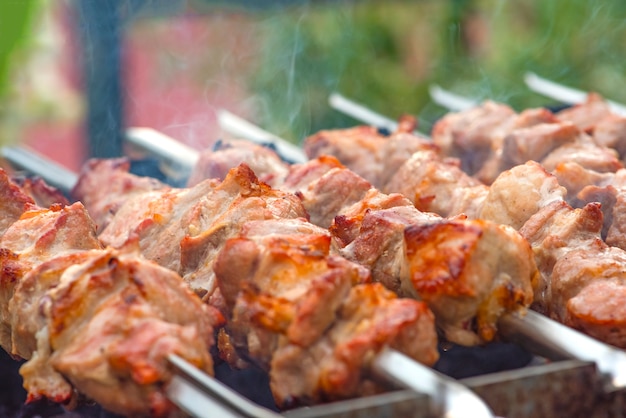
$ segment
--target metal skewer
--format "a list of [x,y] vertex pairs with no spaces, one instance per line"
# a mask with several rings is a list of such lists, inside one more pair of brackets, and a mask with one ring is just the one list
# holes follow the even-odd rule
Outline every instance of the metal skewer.
[[77,175],[71,171],[32,150],[17,146],[2,147],[2,156],[16,168],[22,170],[35,174],[42,178],[48,184],[58,189],[64,193],[68,193],[74,186],[77,180]]
[[[332,93],[329,97],[329,103],[332,108],[362,122],[378,128],[382,128],[387,130],[390,132],[395,132],[398,128],[398,122],[392,119],[378,113],[338,93]],[[430,140],[430,138],[422,133],[414,130],[413,134],[422,138]]]
[[[578,104],[583,103],[586,101],[588,93],[586,92],[562,85],[553,81],[543,78],[532,72],[527,72],[524,77],[524,80],[526,84],[532,91],[567,104]],[[622,104],[609,100],[607,102],[612,111],[619,115],[626,116],[626,106]]]
[[293,144],[288,141],[268,132],[246,120],[223,109],[218,111],[218,122],[221,128],[232,134],[249,140],[255,143],[265,145],[269,144],[273,145],[279,155],[285,160],[292,163],[302,163],[309,160],[301,147]]
[[434,370],[420,364],[396,350],[386,348],[377,355],[372,364],[372,370],[374,374],[399,386],[429,395],[433,401],[434,414],[445,418],[466,417],[493,417],[494,415],[484,401],[468,388],[457,381]]
[[429,94],[432,100],[439,105],[452,111],[460,111],[469,109],[478,105],[479,101],[459,95],[450,91],[444,89],[437,85],[431,85],[429,88]]
[[167,388],[168,398],[183,410],[192,416],[200,418],[209,416],[224,417],[277,418],[281,415],[254,403],[215,379],[210,377],[177,355],[172,354],[167,358],[177,372]]
[[525,316],[510,314],[503,316],[500,320],[500,334],[507,339],[520,345],[529,350],[552,360],[571,359],[594,362],[599,371],[607,377],[605,390],[610,391],[626,387],[626,352],[606,344],[546,317],[536,312],[529,310]]
[[397,130],[398,126],[397,122],[349,99],[338,93],[332,93],[329,97],[329,103],[332,108],[352,117],[357,120],[368,123],[375,127],[387,129],[388,131],[393,132]]

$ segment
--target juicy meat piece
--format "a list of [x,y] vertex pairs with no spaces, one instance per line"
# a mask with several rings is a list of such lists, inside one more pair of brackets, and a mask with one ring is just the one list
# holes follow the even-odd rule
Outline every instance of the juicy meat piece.
[[271,361],[270,384],[277,403],[285,407],[330,401],[362,395],[378,393],[386,389],[370,379],[367,368],[374,355],[386,346],[397,349],[415,360],[427,365],[433,365],[438,358],[436,347],[437,339],[432,312],[421,302],[409,299],[400,299],[379,284],[366,284],[353,287],[336,314],[337,319],[331,328],[314,344],[307,347],[285,341],[276,351]]
[[[213,342],[213,328],[215,317],[210,308],[193,295],[176,273],[136,257],[128,257],[109,250],[76,267],[66,270],[59,285],[47,293],[44,303],[52,352],[49,361],[52,367],[64,376],[75,386],[109,410],[131,416],[142,415],[166,416],[174,409],[163,391],[163,386],[173,376],[166,357],[174,352],[207,373],[212,374],[212,360],[209,350]],[[27,380],[31,374],[25,374]]]
[[534,293],[534,309],[544,313],[550,314],[552,310],[557,309],[552,300],[552,286],[554,265],[573,249],[587,247],[589,243],[602,243],[600,236],[603,220],[599,203],[591,203],[580,209],[574,209],[563,201],[554,201],[539,210],[531,216],[520,230],[520,234],[531,244],[540,276],[538,280],[533,283]]
[[20,187],[23,192],[32,198],[37,206],[47,208],[55,204],[66,205],[70,204],[69,200],[57,189],[49,185],[42,178],[14,177],[11,179]]
[[0,236],[26,211],[36,207],[34,200],[22,190],[12,181],[4,170],[0,169],[0,195],[2,198],[0,201],[0,212],[2,215],[0,218]]
[[375,128],[370,126],[360,126],[348,129],[328,130],[321,131],[307,138],[304,143],[305,153],[312,159],[327,155],[336,157],[341,163],[371,183],[374,187],[381,188],[393,174],[397,168],[415,152],[422,150],[439,150],[432,142],[411,133],[416,128],[414,119],[405,118],[400,121],[399,130],[386,137]]
[[101,231],[106,227],[111,219],[125,202],[135,195],[140,195],[147,192],[166,188],[167,186],[155,179],[148,177],[140,177],[129,173],[130,161],[124,158],[117,159],[91,159],[83,166],[78,180],[71,193],[73,198],[82,202],[88,210],[93,220]]
[[326,155],[336,157],[345,167],[359,167],[363,170],[367,171],[372,176],[376,176],[380,170],[379,150],[386,139],[384,135],[381,134],[376,127],[370,126],[358,126],[353,128],[336,130],[323,130],[312,135],[306,138],[304,142],[304,151],[311,160]]
[[593,185],[602,187],[613,183],[615,177],[614,173],[607,172],[602,173],[586,168],[575,162],[566,161],[557,164],[552,173],[557,179],[559,184],[566,188],[567,192],[567,199],[570,204],[574,204],[576,195],[587,186]]
[[554,317],[566,324],[602,341],[621,348],[626,348],[626,314],[624,301],[626,297],[626,290],[624,286],[625,272],[623,267],[626,262],[626,253],[616,248],[596,246],[595,251],[589,248],[575,249],[562,258],[555,266],[553,284],[553,306],[559,307],[558,311],[553,312]]
[[541,162],[545,169],[552,172],[561,162],[577,163],[583,167],[598,172],[614,172],[624,167],[622,163],[619,159],[616,151],[610,148],[599,146],[591,141],[587,140],[583,140],[572,143],[569,143],[559,147],[548,154]]
[[624,160],[626,156],[626,117],[618,115],[612,114],[597,121],[593,129],[592,136],[598,145],[614,149],[618,154],[620,159]]
[[398,298],[380,285],[361,284],[370,280],[369,272],[363,267],[330,253],[331,240],[327,231],[300,219],[287,222],[269,221],[250,222],[241,230],[241,236],[228,240],[215,265],[216,275],[228,307],[230,320],[226,328],[230,338],[222,336],[223,348],[229,351],[224,354],[232,359],[232,346],[265,369],[269,370],[271,388],[278,405],[282,408],[351,397],[384,389],[368,379],[366,370],[373,355],[387,345],[398,349],[417,360],[431,365],[437,359],[436,338],[432,314],[422,302]]
[[540,164],[530,161],[523,165],[517,166],[501,174],[491,186],[482,207],[479,218],[489,220],[501,224],[511,226],[516,229],[521,228],[528,219],[543,207],[554,201],[563,201],[567,191],[557,182],[556,178],[545,170]]
[[404,232],[410,284],[403,287],[407,289],[411,284],[415,294],[425,302],[434,313],[438,325],[443,331],[447,340],[464,345],[473,345],[490,341],[496,336],[498,319],[507,312],[522,311],[531,304],[533,295],[532,282],[536,280],[537,269],[530,246],[518,232],[509,227],[482,220],[442,221],[430,224],[409,226]]
[[620,248],[626,251],[626,189],[617,189],[615,195],[615,200],[613,203],[610,214],[606,215],[609,220],[607,223],[605,217],[605,226],[608,224],[605,237],[605,241],[608,245]]
[[335,157],[326,155],[311,160],[305,163],[291,165],[288,173],[280,189],[295,192],[301,189],[309,187],[308,185],[317,180],[332,169],[340,169],[347,168]]
[[586,102],[572,106],[557,113],[556,115],[559,120],[573,123],[581,130],[585,132],[591,132],[599,121],[611,114],[610,106],[608,104],[601,96],[595,93],[590,93],[587,97]]
[[464,214],[471,218],[476,216],[482,203],[482,199],[487,195],[488,187],[463,172],[455,159],[442,159],[439,154],[432,151],[421,151],[413,154],[399,169],[383,189],[384,193],[400,193],[412,201],[419,210],[426,212],[433,212],[445,217]]
[[[180,241],[189,234],[188,229],[190,228],[189,215],[202,200],[211,195],[217,184],[211,180],[206,180],[193,188],[181,189],[168,187],[141,193],[136,193],[128,197],[115,212],[115,216],[110,219],[106,227],[100,231],[99,238],[104,244],[116,248],[122,248],[127,245],[132,245],[137,242],[143,256],[155,262],[174,271],[180,272],[181,268]],[[223,201],[217,201],[213,205],[219,205]],[[228,205],[228,201],[222,204]]]
[[123,205],[100,236],[103,243],[118,248],[137,242],[143,256],[181,274],[190,286],[201,296],[210,298],[216,287],[212,263],[228,237],[236,235],[240,227],[245,221],[259,219],[289,218],[306,217],[306,212],[296,195],[271,189],[268,185],[259,182],[247,165],[243,164],[231,170],[222,183],[208,179],[189,189],[166,189],[136,195]]
[[502,140],[515,124],[517,117],[516,113],[508,106],[490,101],[487,101],[481,105],[465,111],[454,113],[449,113],[438,121],[434,126],[432,132],[433,142],[440,147],[444,155],[460,159],[460,168],[470,175],[476,174],[492,156],[493,151],[500,148]]
[[9,315],[9,303],[13,296],[15,288],[19,283],[24,274],[35,267],[40,263],[52,257],[83,250],[98,249],[101,245],[95,236],[95,227],[81,203],[76,203],[65,207],[54,206],[50,209],[39,209],[35,207],[26,212],[8,228],[0,239],[0,344],[7,352],[12,353],[10,338]]
[[[7,228],[0,240],[0,316],[1,344],[6,351],[27,360],[20,369],[28,394],[27,403],[42,398],[61,403],[72,403],[78,392],[102,405],[105,409],[130,416],[168,416],[177,409],[167,400],[164,389],[172,374],[166,357],[175,353],[208,373],[212,373],[212,360],[209,350],[213,342],[213,328],[224,320],[215,309],[203,304],[191,291],[177,274],[133,254],[122,254],[112,249],[103,250],[96,237],[95,226],[80,202],[67,206],[54,205],[49,210],[33,206]],[[7,219],[16,211],[14,207],[6,206]],[[16,190],[11,187],[5,189],[7,196],[15,196]]]
[[421,212],[411,205],[403,205],[386,208],[382,208],[356,213],[349,217],[337,217],[331,231],[335,238],[345,244],[339,251],[341,255],[368,268],[371,272],[373,280],[381,283],[391,290],[400,295],[411,295],[415,293],[411,288],[404,290],[403,286],[409,285],[404,231],[408,226],[436,222],[442,218],[435,215]]
[[190,175],[187,186],[192,187],[204,180],[213,178],[223,180],[231,169],[236,167],[245,162],[260,180],[272,186],[278,185],[284,178],[288,170],[288,164],[282,161],[278,155],[270,148],[252,143],[246,140],[231,140],[226,142],[220,141],[214,149],[201,152],[199,158]]
[[571,123],[564,122],[562,123],[544,123],[525,128],[513,130],[503,139],[502,153],[500,169],[502,171],[527,162],[528,161],[541,161],[551,152],[565,144],[578,141],[580,133],[577,127]]
[[359,234],[364,217],[370,213],[391,208],[404,207],[411,213],[418,212],[407,198],[399,194],[385,194],[376,189],[370,189],[362,199],[349,206],[342,209],[341,214],[336,216],[329,228],[338,247],[342,248],[351,243]]
[[[318,158],[294,168],[287,177],[285,183],[281,189],[294,193],[300,197],[303,205],[310,217],[310,221],[316,225],[327,228],[331,225],[334,218],[344,209],[362,200],[373,187],[370,183],[352,171],[344,167],[334,158]],[[322,174],[318,176],[314,176],[309,173]]]

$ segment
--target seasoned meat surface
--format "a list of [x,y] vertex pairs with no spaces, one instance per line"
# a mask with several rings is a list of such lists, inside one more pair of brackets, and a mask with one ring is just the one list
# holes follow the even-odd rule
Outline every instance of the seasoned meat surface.
[[369,182],[376,188],[382,188],[394,173],[414,152],[422,150],[438,150],[438,146],[427,140],[413,134],[416,124],[414,119],[406,116],[399,121],[399,126],[397,131],[388,136],[381,133],[373,126],[358,126],[353,128],[321,131],[306,138],[304,144],[304,148],[309,158],[313,159],[325,156],[332,156],[338,159],[343,165]]
[[134,195],[140,195],[146,192],[167,188],[166,185],[153,178],[136,176],[129,173],[130,161],[124,157],[117,159],[91,159],[84,164],[76,184],[71,192],[73,198],[82,202],[88,210],[101,232],[106,227],[110,220],[117,212],[122,205]]
[[99,237],[103,243],[119,249],[137,242],[144,257],[181,274],[194,291],[209,299],[216,288],[212,266],[214,259],[228,237],[235,235],[245,220],[306,217],[307,213],[295,195],[272,189],[266,184],[260,183],[250,168],[243,164],[232,169],[222,182],[210,178],[190,188],[180,189],[167,188],[135,195],[123,204]]
[[341,257],[330,254],[331,238],[327,231],[301,220],[291,220],[284,229],[278,221],[261,221],[247,224],[239,237],[228,240],[215,265],[218,282],[228,304],[230,321],[226,328],[231,338],[223,340],[235,345],[238,350],[269,371],[271,387],[278,406],[285,407],[341,399],[383,390],[380,386],[367,378],[367,369],[371,358],[387,344],[420,361],[430,365],[437,359],[436,338],[432,314],[422,302],[398,298],[378,284],[366,284],[370,279],[369,272],[364,268]]
[[288,170],[288,164],[282,161],[278,155],[270,148],[252,143],[246,140],[230,140],[228,141],[220,141],[218,145],[212,149],[201,152],[199,158],[188,179],[187,186],[191,187],[207,179],[215,179],[224,180],[230,170],[236,167],[245,162],[261,181],[275,186],[282,182]]
[[433,212],[445,217],[456,215],[463,213],[471,218],[475,218],[487,193],[489,188],[461,170],[457,160],[448,158],[442,158],[438,153],[431,151],[420,151],[413,154],[398,170],[381,191],[388,193],[399,193],[410,199],[419,210],[426,212]]
[[449,340],[464,345],[470,345],[490,341],[496,336],[498,318],[507,312],[522,311],[531,304],[533,296],[532,284],[536,279],[538,272],[530,245],[518,232],[509,227],[482,220],[447,220],[428,224],[408,226],[404,231],[410,285],[404,285],[405,289],[412,286],[416,295],[428,305],[435,314],[437,323]]
[[[166,398],[164,387],[172,376],[167,356],[177,354],[208,373],[212,373],[212,360],[209,350],[213,342],[213,327],[221,323],[222,318],[215,309],[203,304],[176,273],[148,261],[134,253],[121,253],[112,249],[103,249],[96,237],[95,225],[80,202],[67,206],[56,205],[48,209],[39,208],[28,202],[28,209],[6,229],[0,239],[0,314],[1,346],[8,352],[27,361],[20,368],[29,402],[43,398],[63,404],[74,404],[78,394],[99,403],[107,410],[130,416],[166,417],[177,410]],[[9,183],[3,190],[10,196],[19,195],[20,189]],[[15,207],[7,206],[5,220],[15,213]]]

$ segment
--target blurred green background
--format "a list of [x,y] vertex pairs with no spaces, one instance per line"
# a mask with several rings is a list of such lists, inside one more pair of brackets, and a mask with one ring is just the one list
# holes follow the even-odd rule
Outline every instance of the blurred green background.
[[10,70],[12,63],[20,61],[20,53],[24,53],[28,46],[30,40],[33,35],[32,21],[38,4],[41,0],[4,0],[0,2],[0,107],[3,103],[1,99],[6,93]]
[[[433,83],[476,99],[492,99],[508,103],[518,110],[528,107],[553,105],[552,101],[531,92],[523,83],[523,73],[530,71],[570,86],[598,92],[613,100],[626,103],[625,79],[626,75],[626,2],[619,0],[461,0],[379,1],[355,0],[301,1],[119,0],[118,5],[128,28],[143,24],[140,35],[150,41],[150,28],[145,22],[155,22],[161,32],[173,31],[171,36],[180,36],[182,31],[180,22],[172,29],[166,23],[181,15],[197,18],[221,16],[219,25],[209,19],[206,24],[216,26],[224,39],[233,38],[242,30],[250,32],[250,42],[238,41],[237,50],[211,35],[211,41],[201,46],[206,59],[201,70],[189,71],[193,60],[157,41],[149,46],[163,52],[158,62],[168,63],[167,72],[155,67],[171,79],[196,77],[203,70],[204,80],[198,80],[197,95],[209,97],[210,78],[224,69],[243,76],[239,90],[245,90],[254,106],[253,120],[265,129],[296,142],[319,129],[351,126],[358,122],[331,109],[327,102],[329,94],[336,91],[392,118],[408,113],[417,116],[423,131],[428,131],[435,120],[447,111],[430,101],[427,88]],[[77,4],[70,0],[0,0],[0,94],[12,83],[29,54],[29,36],[34,36],[39,27],[31,24],[36,4]],[[14,106],[9,123],[29,124],[39,111],[48,125],[64,108],[67,120],[84,114],[76,105],[66,105],[60,88],[55,87],[55,93],[46,97],[45,105],[35,105],[36,99],[25,100],[19,90],[12,100],[0,101],[0,109]],[[179,126],[185,122],[185,114],[172,121],[164,120],[158,128]],[[10,129],[12,141],[21,140],[18,128]],[[205,38],[188,35],[188,42],[206,42]],[[47,72],[48,68],[35,68],[35,72]],[[13,78],[7,75],[7,67],[12,69]],[[138,14],[134,20],[127,17],[133,13]],[[231,82],[225,78],[214,84]]]
[[422,128],[428,131],[430,124],[445,111],[432,104],[427,92],[429,84],[436,83],[447,89],[479,99],[490,98],[508,103],[517,109],[553,104],[550,100],[532,93],[523,85],[522,76],[527,71],[533,71],[545,77],[586,90],[594,90],[616,101],[626,102],[626,2],[618,0],[599,1],[577,0],[461,0],[423,1],[386,1],[332,2],[320,6],[269,15],[262,22],[266,39],[263,58],[252,84],[256,93],[265,98],[268,111],[263,114],[263,125],[293,139],[326,127],[350,125],[355,122],[328,109],[326,99],[330,91],[336,91],[368,105],[380,113],[395,117],[407,112],[419,116]]

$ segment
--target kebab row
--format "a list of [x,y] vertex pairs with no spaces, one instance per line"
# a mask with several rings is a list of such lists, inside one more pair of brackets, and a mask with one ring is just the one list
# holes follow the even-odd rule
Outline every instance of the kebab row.
[[[270,352],[278,383],[285,387],[286,394],[281,399],[281,390],[275,388],[276,399],[284,406],[353,396],[358,392],[368,393],[381,389],[363,374],[364,365],[372,361],[371,356],[386,346],[394,347],[430,365],[437,359],[436,342],[432,314],[423,303],[408,299],[401,299],[378,284],[358,284],[369,280],[369,271],[340,257],[329,255],[330,237],[327,231],[319,228],[312,234],[308,230],[304,241],[292,236],[293,228],[287,228],[290,233],[284,237],[272,237],[266,244],[277,259],[266,264],[277,270],[276,280],[268,282],[269,270],[257,276],[271,288],[265,289],[258,285],[229,285],[239,274],[223,279],[224,284],[216,289],[210,278],[195,289],[209,302],[221,308],[233,321],[235,332],[245,336],[243,340],[248,347],[250,340],[257,341],[255,335],[272,336],[279,347],[271,345],[262,349],[283,347],[280,356]],[[246,166],[232,170],[232,175],[223,182],[208,180],[203,190],[212,185],[217,196],[224,198],[231,192],[233,204],[221,203],[232,208],[229,214],[220,213],[207,231],[210,244],[204,247],[209,254],[207,262],[214,263],[211,245],[222,246],[221,237],[228,236],[230,228],[237,230],[244,225],[252,226],[257,220],[261,231],[274,233],[291,219],[296,229],[302,233],[313,227],[300,216],[290,218],[280,217],[280,224],[263,224],[279,214],[302,214],[301,209],[293,210],[293,198],[273,191],[258,181]],[[192,232],[195,224],[188,216],[199,215],[198,221],[209,222],[207,204],[216,205],[216,196],[199,201],[198,207],[188,206],[187,210],[180,204],[173,215],[166,211],[174,206],[167,203],[167,196],[182,202],[187,196],[183,191],[163,190],[164,194],[157,199],[138,195],[142,203],[131,204],[135,211],[147,210],[151,215],[134,225],[121,204],[116,212],[116,202],[100,213],[104,215],[117,212],[105,230],[113,227],[118,213],[122,213],[129,227],[120,248],[124,250],[133,248],[142,250],[142,238],[155,239],[159,234],[144,234],[163,226],[163,240],[173,236],[172,224],[189,226]],[[311,363],[316,366],[308,370],[307,386],[300,392],[287,381],[302,381],[302,374],[294,374],[293,368]],[[234,293],[245,302],[241,315],[227,314]],[[290,274],[283,260],[292,258],[296,271],[291,273],[292,283],[287,282],[281,291],[279,281]],[[135,180],[146,186],[140,178],[126,179],[119,182],[111,181],[105,184],[120,186],[120,190],[128,191]],[[197,247],[181,245],[181,265],[192,259],[187,251],[197,251]],[[221,331],[219,339],[227,354],[233,337]],[[236,251],[231,261],[223,262],[225,266],[239,265],[242,252]],[[154,252],[157,260],[173,260],[166,252]],[[331,296],[335,298],[335,311],[329,311],[326,303]],[[240,219],[255,207],[258,211],[245,222]],[[310,361],[303,363],[292,355],[298,352]],[[276,309],[264,304],[273,298],[277,301]],[[252,356],[257,363],[264,365],[263,355]],[[313,269],[308,276],[302,267],[310,265]],[[273,324],[269,319],[277,314],[279,322]],[[295,325],[282,329],[291,319]],[[284,342],[281,332],[286,332],[289,338]],[[84,186],[87,180],[81,180],[77,189]],[[255,312],[254,318],[240,318]],[[147,182],[148,190],[154,186],[154,182]],[[119,166],[117,161],[102,162]],[[144,254],[152,254],[149,246]],[[296,239],[296,243],[288,244],[290,239]],[[264,332],[259,333],[259,321]],[[249,322],[254,325],[248,333]],[[328,355],[334,348],[335,355]],[[18,312],[21,305],[15,304]]]
[[[535,288],[534,308],[564,323],[617,346],[624,347],[620,284],[623,266],[623,179],[624,171],[619,147],[623,140],[623,117],[611,113],[607,103],[596,95],[590,95],[586,103],[554,114],[546,109],[531,109],[518,114],[506,106],[490,102],[465,111],[448,114],[436,123],[432,141],[448,153],[417,151],[401,165],[384,188],[401,192],[412,199],[416,206],[448,216],[464,213],[474,218],[486,219],[515,227],[531,242],[543,278]],[[322,143],[328,152],[336,151],[337,155],[348,152],[349,136],[340,131],[328,131],[312,136],[313,150]],[[372,129],[364,139],[358,133],[356,141],[366,141],[377,149],[385,148],[384,137]],[[476,181],[476,176],[491,170],[491,185]],[[503,171],[514,159],[530,161]],[[484,163],[471,168],[468,164],[477,160]],[[350,162],[358,172],[360,163]],[[473,176],[460,169],[464,166]]]
[[[210,283],[196,288],[208,303],[218,306],[230,320],[217,341],[223,357],[235,364],[241,363],[240,354],[260,365],[269,370],[273,388],[285,387],[292,391],[298,386],[283,384],[292,380],[281,376],[278,359],[286,351],[276,349],[274,341],[280,333],[295,345],[312,344],[320,334],[328,335],[328,323],[341,299],[336,292],[354,280],[344,279],[341,287],[328,287],[327,279],[323,279],[323,291],[309,283],[307,276],[317,277],[323,272],[319,266],[330,263],[337,268],[339,260],[359,273],[349,273],[360,281],[370,281],[370,265],[351,264],[337,252],[337,234],[347,237],[348,231],[329,232],[322,224],[342,212],[376,212],[384,208],[390,208],[416,229],[435,223],[442,225],[442,230],[408,236],[416,248],[431,239],[448,240],[443,232],[446,228],[459,230],[459,235],[450,241],[450,249],[457,251],[457,266],[449,269],[446,258],[436,257],[429,261],[441,264],[436,277],[422,277],[423,287],[433,292],[432,305],[450,304],[457,295],[458,314],[441,318],[440,326],[471,335],[471,343],[493,339],[497,318],[507,312],[522,310],[530,301],[530,279],[536,270],[527,244],[512,229],[463,220],[446,221],[437,216],[420,213],[409,201],[398,195],[386,196],[332,158],[322,158],[291,167],[282,192],[255,182],[256,192],[270,196],[265,201],[251,192],[249,184],[242,193],[248,200],[237,197],[226,212],[214,214],[213,226],[206,231],[219,231],[202,261],[187,254],[196,248],[185,245],[190,233],[180,242],[181,271],[188,271],[187,260],[212,267],[203,269],[203,275],[186,276],[190,284]],[[112,193],[105,193],[115,214],[100,234],[102,241],[121,246],[128,236],[125,232],[121,239],[111,239],[113,231],[134,230],[149,250],[149,242],[174,225],[189,225],[188,215],[165,212],[160,206],[159,219],[166,219],[143,230],[144,219],[154,217],[153,207],[138,204]],[[83,174],[75,190],[87,204],[99,200],[87,193],[94,189],[87,184],[130,184],[134,177],[110,160],[94,162]],[[507,272],[476,255],[485,252],[484,242],[492,238],[512,243],[509,256],[518,261],[509,263]],[[296,213],[293,218],[264,219],[262,213],[278,212],[268,208],[277,202],[284,208],[286,198],[291,203],[294,196],[306,211],[306,215],[317,222],[302,222],[302,212],[287,210],[280,213]],[[234,182],[251,178],[240,175],[245,165],[228,171],[223,181],[212,193],[225,201],[224,190],[235,190]],[[410,262],[401,254],[385,263],[392,269],[404,270],[402,287],[412,288]],[[343,381],[324,394],[320,379],[315,378],[316,391],[309,391],[320,401],[352,388]],[[313,258],[298,255],[303,245],[289,245],[289,240],[316,242],[320,247],[312,252]],[[260,337],[242,325],[250,322],[265,328]],[[396,228],[394,240],[400,247],[405,240],[403,231]],[[403,296],[415,296],[416,291],[403,291],[399,285],[390,289]],[[351,365],[349,376],[360,376],[359,368],[364,369],[358,363]],[[476,316],[484,332],[477,334],[472,327]],[[393,294],[376,284],[377,295]],[[161,197],[172,195],[171,188],[163,187]],[[275,390],[278,401],[296,397],[283,395]],[[298,319],[300,309],[294,306],[306,306],[303,319]],[[285,260],[296,256],[300,260],[293,266]],[[293,359],[289,363],[292,369],[303,362]],[[205,208],[187,211],[197,213],[207,210],[206,203],[201,203]],[[116,219],[131,227],[117,228]],[[157,261],[173,259],[158,253]],[[319,369],[314,367],[309,373],[319,377]],[[243,314],[255,313],[254,322]],[[302,341],[299,336],[304,332],[308,337]],[[286,254],[275,255],[281,247]],[[136,209],[125,212],[125,205]],[[306,271],[310,259],[312,272]],[[286,192],[289,188],[298,190],[294,193]],[[207,195],[207,202],[217,200]],[[232,310],[240,303],[244,308]],[[252,261],[245,262],[248,252]],[[202,187],[202,182],[190,189]],[[205,212],[204,222],[210,222]],[[214,276],[219,286],[214,288]],[[361,358],[352,353],[353,360]],[[319,315],[326,318],[320,323]],[[346,193],[338,191],[340,185]]]
[[[158,263],[162,261],[170,268],[178,268],[181,273],[208,302],[220,308],[230,320],[230,331],[219,332],[222,347],[237,346],[237,350],[222,350],[223,355],[240,363],[239,354],[243,352],[262,366],[273,365],[273,370],[278,370],[275,388],[282,382],[293,382],[293,365],[311,364],[318,365],[333,344],[350,341],[341,330],[333,336],[332,332],[324,333],[325,343],[302,351],[303,341],[297,336],[302,320],[293,312],[298,310],[284,301],[283,292],[295,298],[290,304],[297,305],[310,288],[302,285],[298,291],[292,288],[276,289],[265,280],[264,287],[256,283],[269,276],[283,277],[289,268],[284,267],[272,276],[271,271],[256,276],[253,267],[229,276],[236,278],[244,277],[247,270],[248,279],[230,288],[230,297],[223,294],[230,281],[227,269],[213,269],[218,266],[238,266],[237,256],[254,246],[251,265],[257,267],[264,259],[260,254],[272,253],[275,240],[267,238],[268,232],[279,230],[285,213],[295,213],[295,219],[302,218],[302,212],[294,208],[292,199],[274,194],[263,203],[266,213],[248,218],[246,214],[258,207],[259,200],[242,204],[243,212],[234,211],[237,222],[231,222],[230,215],[211,218],[217,195],[229,204],[228,193],[245,185],[243,194],[254,196],[262,184],[254,181],[249,174],[241,172],[233,177],[239,179],[225,185],[212,179],[197,191],[167,189],[150,179],[135,187],[136,179],[118,182],[100,178],[90,184],[82,177],[78,189],[100,192],[104,198],[91,199],[102,215],[100,222],[105,227],[99,230],[111,244],[122,248],[137,245]],[[483,222],[468,222],[463,219],[447,220],[438,219],[415,210],[411,202],[397,195],[389,196],[376,191],[369,183],[330,158],[321,158],[297,167],[294,175],[282,185],[296,192],[312,220],[324,227],[330,226],[334,239],[325,238],[344,255],[368,266],[380,281],[402,295],[420,296],[428,300],[431,307],[439,305],[436,318],[448,338],[468,344],[493,339],[498,317],[505,311],[518,309],[529,302],[528,287],[523,283],[529,269],[523,257],[512,257],[523,260],[498,268],[513,255],[522,255],[524,246],[513,238],[510,248],[501,245],[517,235],[503,228]],[[311,385],[294,395],[277,390],[279,402],[286,406],[293,402],[306,403],[350,395],[334,393],[338,388],[367,393],[369,389],[347,384],[339,379],[334,387],[319,377],[337,374],[337,367],[332,361],[326,374],[314,368],[309,373]],[[292,238],[279,238],[281,251],[288,253],[278,257],[276,248],[266,265],[281,265],[275,261],[286,258],[298,259],[297,266],[306,265],[309,254],[301,256],[302,242],[286,245],[290,249],[285,252],[285,242]],[[275,341],[266,346],[262,343],[283,339],[286,335],[290,350],[275,350],[292,361],[266,361],[275,353],[265,348],[280,346]],[[269,222],[268,217],[274,220],[275,213],[280,221],[277,225],[257,227],[263,234],[240,231],[239,225]],[[222,187],[217,194],[205,200],[213,202],[213,208],[194,207],[193,202],[209,190]],[[222,251],[219,247],[225,237],[233,237],[245,243],[239,243],[235,251]],[[415,285],[415,272],[423,272],[425,268],[442,274],[437,277],[422,277],[422,285]],[[181,241],[180,250],[156,242],[178,242],[181,226],[189,228]],[[344,357],[338,364],[350,371],[349,376],[360,376],[361,363],[346,367]],[[319,295],[309,301],[309,310],[329,295],[318,290],[310,293]],[[361,295],[356,299],[348,297],[354,306],[365,306],[363,292],[357,293]],[[313,251],[329,259],[331,244],[325,244],[329,249]],[[225,278],[216,280],[223,284],[216,287],[215,271],[220,271]],[[222,254],[231,254],[231,258],[216,265],[214,261],[222,259]],[[111,215],[119,220],[117,229],[109,224]],[[112,193],[104,185],[118,187],[121,194]],[[344,325],[334,329],[354,328],[355,320]],[[361,318],[376,316],[373,308],[366,315],[361,311]],[[317,318],[305,309],[305,317],[316,322]],[[492,247],[504,247],[501,256],[493,252]],[[363,350],[371,352],[381,348],[380,343]],[[440,252],[447,242],[451,243],[443,258]],[[348,357],[357,359],[356,364],[364,358],[351,352]],[[289,344],[297,346],[299,356],[292,357],[294,349]],[[321,380],[327,387],[326,392],[318,389]],[[380,285],[375,294],[385,294]],[[300,271],[291,277],[307,276]],[[203,234],[198,232],[207,227],[210,232]],[[449,274],[453,269],[460,270],[460,274]],[[460,246],[454,245],[455,240],[465,242]],[[355,275],[362,280],[365,275],[361,272]],[[136,199],[130,198],[127,193],[136,194]],[[232,199],[238,207],[241,199]],[[452,310],[453,302],[461,308]],[[356,379],[357,384],[362,387],[362,379]],[[175,214],[171,218],[168,212],[173,210]],[[112,238],[106,238],[107,228]],[[296,385],[286,385],[289,391]],[[250,355],[251,340],[254,354]],[[407,240],[415,243],[412,249]],[[275,312],[283,312],[277,318]],[[406,253],[411,261],[406,262]],[[83,200],[90,201],[85,194]],[[92,166],[89,171],[97,172]],[[297,229],[306,229],[299,225]],[[430,251],[431,257],[425,257]]]

